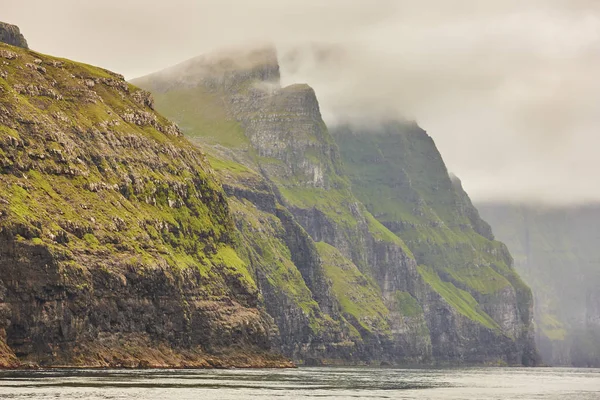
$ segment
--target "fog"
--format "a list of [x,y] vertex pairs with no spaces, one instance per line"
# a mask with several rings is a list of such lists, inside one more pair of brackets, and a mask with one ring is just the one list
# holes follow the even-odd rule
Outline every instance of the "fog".
[[96,64],[122,73],[128,78],[135,78],[218,48],[272,42],[278,46],[284,83],[307,82],[316,89],[326,121],[331,124],[341,120],[371,121],[400,117],[414,118],[435,140],[450,170],[460,177],[467,192],[478,201],[495,200],[530,201],[560,204],[600,202],[599,161],[597,154],[600,142],[600,2],[589,0],[533,0],[528,2],[508,0],[343,1],[339,0],[171,1],[112,0],[96,1],[57,0],[53,1],[0,0],[3,21],[19,25],[33,50]]

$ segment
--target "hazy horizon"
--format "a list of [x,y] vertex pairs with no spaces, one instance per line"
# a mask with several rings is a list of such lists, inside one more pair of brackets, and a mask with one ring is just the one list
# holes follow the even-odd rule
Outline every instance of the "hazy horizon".
[[414,118],[435,140],[450,171],[460,177],[467,192],[476,202],[503,201],[561,204],[600,203],[600,186],[595,175],[600,166],[596,153],[600,140],[596,132],[600,122],[600,79],[595,77],[600,66],[600,3],[586,0],[571,1],[557,0],[523,2],[494,0],[483,3],[474,0],[409,2],[383,0],[375,3],[364,1],[291,1],[284,4],[272,0],[244,1],[196,1],[173,0],[167,3],[135,0],[107,1],[95,3],[61,0],[55,2],[0,0],[4,12],[2,21],[18,25],[33,50],[96,65],[121,73],[130,79],[166,68],[195,56],[224,47],[237,47],[266,42],[276,43],[280,55],[283,83],[306,82],[315,88],[327,123],[349,118],[366,119],[402,117]]

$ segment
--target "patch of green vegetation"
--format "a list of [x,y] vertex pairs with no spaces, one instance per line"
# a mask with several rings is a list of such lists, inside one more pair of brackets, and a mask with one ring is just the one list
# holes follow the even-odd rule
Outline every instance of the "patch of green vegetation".
[[567,331],[565,325],[558,320],[555,316],[548,314],[542,314],[538,326],[542,334],[546,337],[552,341],[564,341],[567,335]]
[[240,276],[243,281],[252,288],[256,289],[256,284],[253,278],[249,272],[245,262],[242,260],[240,258],[233,248],[227,246],[223,246],[218,249],[217,253],[213,257],[213,261],[224,266],[233,272],[233,274]]
[[238,230],[240,234],[240,243],[238,247],[238,253],[247,260],[255,274],[264,275],[273,289],[302,309],[313,325],[315,329],[319,326],[320,310],[302,276],[291,259],[291,253],[284,240],[285,232],[280,222],[274,215],[259,210],[247,200],[241,201],[231,197],[230,202],[232,212],[238,216]]
[[485,265],[481,266],[472,265],[468,265],[464,268],[447,268],[442,270],[449,275],[454,282],[459,283],[472,290],[485,295],[496,293],[509,286],[510,286],[510,282],[503,276],[499,274],[490,267]]
[[370,233],[377,239],[388,242],[393,243],[402,248],[403,250],[409,257],[414,258],[414,256],[411,251],[401,239],[393,233],[376,219],[372,215],[372,214],[365,210],[364,215],[368,224]]
[[470,293],[460,289],[450,282],[446,282],[442,281],[436,272],[431,268],[424,266],[419,266],[418,271],[423,278],[432,288],[435,291],[441,295],[447,303],[464,316],[490,329],[497,331],[501,330],[500,326],[488,315],[480,308],[477,302]]
[[279,186],[279,190],[283,197],[291,206],[301,208],[311,208],[316,207],[330,218],[331,221],[347,227],[355,227],[357,223],[356,219],[352,214],[350,210],[350,204],[354,198],[349,190],[324,189],[312,187],[297,187]]
[[234,161],[223,158],[217,158],[207,153],[207,157],[209,160],[211,167],[217,171],[226,170],[233,173],[249,173],[253,172],[247,167],[242,164],[238,163]]
[[0,134],[3,136],[7,135],[8,136],[15,138],[20,138],[20,135],[18,131],[9,127],[4,125],[0,125]]
[[73,61],[66,59],[59,59],[57,60],[62,60],[67,67],[75,67],[74,70],[79,71],[83,70],[89,73],[90,75],[103,78],[114,78],[114,76],[110,74],[107,70],[98,67],[83,63]]
[[396,291],[394,294],[394,299],[397,307],[400,312],[406,317],[415,317],[423,314],[423,310],[415,298],[411,296],[408,292]]
[[248,189],[248,187],[254,188],[253,184],[260,187],[265,187],[263,177],[256,171],[241,163],[230,159],[225,156],[220,154],[216,155],[209,152],[206,156],[211,166],[221,181],[232,186],[245,187]]
[[92,234],[90,233],[88,233],[83,236],[83,240],[91,247],[89,248],[95,248],[100,245],[100,243],[96,237]]
[[9,210],[15,215],[21,219],[25,219],[34,215],[34,208],[37,204],[34,199],[32,199],[27,190],[16,184],[12,184],[7,193],[9,196]]
[[[242,287],[256,293],[256,285],[245,264],[232,250],[234,229],[225,197],[220,185],[206,167],[204,156],[185,139],[161,133],[169,122],[149,108],[140,106],[130,95],[139,89],[120,80],[118,75],[96,67],[38,54],[27,50],[10,48],[19,54],[19,58],[8,63],[9,73],[2,87],[8,91],[4,105],[11,120],[25,122],[15,123],[15,127],[0,126],[0,158],[9,153],[12,160],[3,161],[10,173],[0,174],[0,208],[3,230],[18,232],[23,241],[45,246],[65,268],[104,268],[107,261],[114,268],[134,268],[141,273],[152,268],[169,268],[176,274],[187,268],[198,269],[206,278],[203,289],[208,296],[233,296]],[[125,122],[121,117],[126,112],[143,113],[150,122],[139,125]],[[19,83],[31,84],[39,94],[17,93],[14,88]],[[24,65],[33,61],[40,57],[47,72],[42,74]],[[111,82],[95,79],[95,85],[84,82],[85,78],[110,78]],[[26,141],[26,147],[15,143],[14,139]]]
[[322,242],[317,242],[316,246],[322,259],[326,274],[331,281],[334,294],[349,322],[356,321],[362,329],[372,332],[391,334],[387,319],[389,312],[384,304],[381,292],[377,285],[362,274],[354,264],[346,258],[334,247]]
[[249,141],[245,135],[239,123],[228,117],[223,101],[217,93],[210,93],[194,88],[181,89],[164,92],[158,91],[154,93],[155,105],[163,114],[167,115],[177,123],[190,139],[201,138],[210,144],[218,144],[230,148],[249,147]]

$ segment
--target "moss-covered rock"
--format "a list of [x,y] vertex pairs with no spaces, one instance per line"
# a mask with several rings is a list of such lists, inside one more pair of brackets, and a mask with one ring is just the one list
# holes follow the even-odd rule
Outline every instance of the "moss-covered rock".
[[[125,366],[140,365],[178,366],[247,365],[284,365],[285,360],[267,355],[278,338],[277,328],[262,306],[262,298],[248,264],[236,252],[236,232],[225,195],[203,154],[183,137],[176,126],[154,111],[150,94],[127,83],[119,74],[0,43],[0,249],[0,339],[9,364],[15,360],[43,365]],[[241,348],[243,357],[237,359],[232,349]]]
[[[429,361],[530,363],[532,348],[529,291],[510,267],[511,258],[500,243],[493,242],[490,229],[478,216],[465,194],[455,187],[430,139],[417,147],[409,165],[416,171],[425,171],[412,177],[421,180],[424,194],[409,191],[416,202],[406,201],[401,187],[411,187],[404,172],[382,167],[372,171],[373,187],[354,182],[356,166],[343,165],[345,142],[337,144],[322,120],[316,95],[308,85],[280,86],[276,53],[268,49],[236,54],[201,57],[134,82],[155,94],[157,107],[179,123],[186,135],[212,153],[228,191],[232,207],[240,210],[235,220],[242,235],[251,243],[258,243],[259,233],[248,234],[247,219],[261,221],[254,229],[270,232],[280,223],[285,227],[281,234],[268,234],[278,240],[267,247],[278,249],[279,261],[274,260],[270,250],[263,259],[255,244],[257,270],[267,271],[268,292],[288,293],[283,297],[270,297],[266,304],[288,343],[299,343],[303,350],[284,349],[295,358],[320,358],[322,362],[333,357],[345,362],[424,362]],[[401,221],[419,227],[404,236],[372,204],[409,216]],[[287,271],[288,277],[302,278],[302,296],[290,292],[288,284],[274,282],[280,271]],[[304,321],[291,330],[286,311],[301,308],[312,317]],[[323,344],[320,349],[307,345],[306,329]],[[358,156],[380,157],[366,149],[352,146]],[[318,310],[332,323],[322,324]],[[416,149],[395,146],[406,153]],[[275,266],[285,259],[286,269]],[[428,267],[417,269],[417,260]],[[425,198],[434,206],[421,205]],[[287,304],[285,309],[269,302]],[[307,301],[309,293],[316,304]],[[351,286],[357,293],[346,293]],[[435,229],[448,223],[451,227]],[[398,197],[389,195],[399,190]]]
[[[479,215],[456,177],[450,176],[432,139],[414,123],[402,122],[391,122],[370,126],[337,126],[332,132],[339,146],[354,192],[376,219],[404,241],[420,265],[419,272],[429,286],[461,315],[491,330],[484,335],[494,334],[500,342],[511,338],[511,348],[517,350],[512,359],[517,361],[522,353],[527,363],[535,362],[532,319],[532,294],[512,267],[512,258],[504,245],[494,240],[490,227]],[[432,334],[444,334],[440,327],[430,326]],[[482,354],[489,344],[482,340],[480,344]]]

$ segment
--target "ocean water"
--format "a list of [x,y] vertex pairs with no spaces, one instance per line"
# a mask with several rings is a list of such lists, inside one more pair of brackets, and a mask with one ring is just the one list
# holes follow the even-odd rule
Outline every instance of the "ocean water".
[[600,370],[586,369],[542,368],[394,369],[390,368],[305,368],[282,370],[72,370],[0,371],[0,399],[87,399],[92,400],[120,399],[197,400],[212,399],[233,400],[256,399],[328,399],[332,400],[383,399],[464,399],[493,400],[516,399],[577,400],[600,399]]

